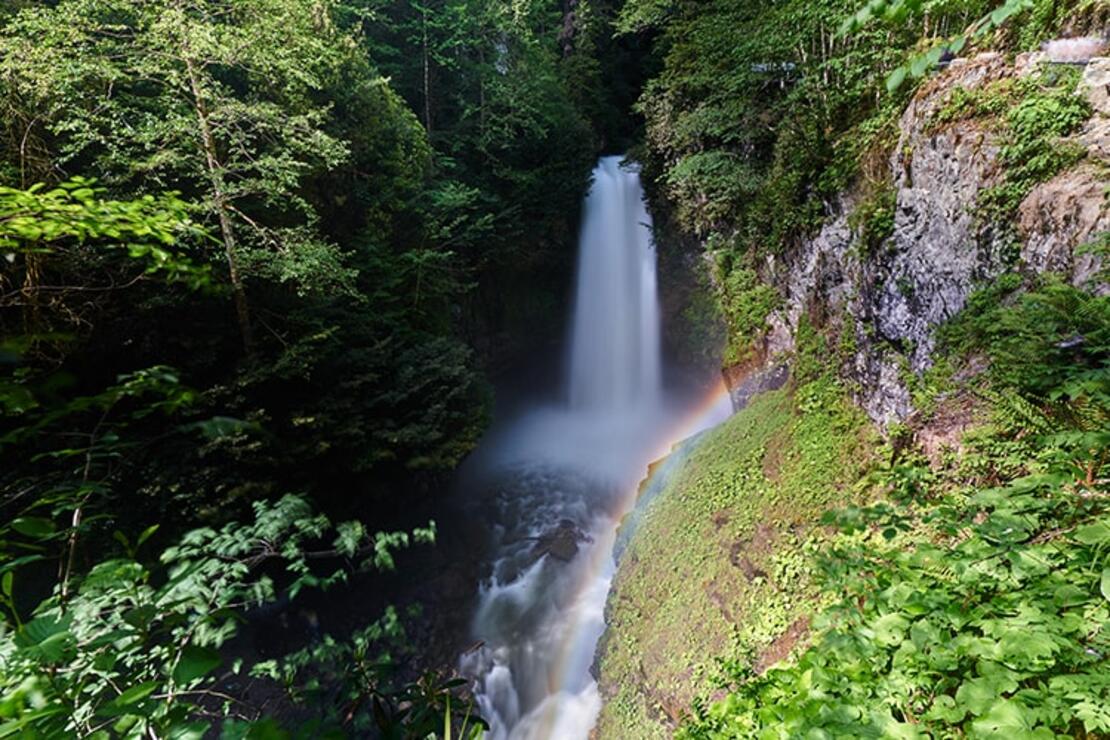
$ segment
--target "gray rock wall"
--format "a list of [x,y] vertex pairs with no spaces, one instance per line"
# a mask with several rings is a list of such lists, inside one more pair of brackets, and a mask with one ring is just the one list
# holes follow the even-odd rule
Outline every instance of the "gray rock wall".
[[[765,272],[784,297],[783,306],[771,316],[764,349],[768,367],[778,366],[793,351],[795,333],[803,315],[817,315],[837,332],[854,332],[857,351],[840,370],[853,385],[858,401],[874,421],[883,426],[906,419],[914,410],[904,380],[906,371],[919,373],[930,367],[936,327],[960,311],[973,289],[1009,269],[1006,250],[1011,248],[1012,234],[994,234],[977,222],[972,210],[979,192],[998,183],[1002,176],[997,135],[974,119],[933,127],[933,117],[957,87],[976,89],[1008,76],[1031,73],[1040,61],[1037,55],[1022,55],[1012,66],[999,54],[985,54],[956,62],[921,88],[901,118],[901,136],[888,167],[897,198],[893,235],[872,254],[863,254],[847,218],[857,198],[847,193],[832,208],[824,228],[792,253],[768,260]],[[1099,270],[1098,257],[1077,249],[1110,227],[1104,170],[1110,148],[1110,59],[1095,59],[1086,69],[1082,86],[1096,112],[1077,138],[1090,151],[1086,162],[1035,188],[1021,204],[1018,229],[1022,242],[1019,269],[1063,272],[1078,284],[1090,281]]]

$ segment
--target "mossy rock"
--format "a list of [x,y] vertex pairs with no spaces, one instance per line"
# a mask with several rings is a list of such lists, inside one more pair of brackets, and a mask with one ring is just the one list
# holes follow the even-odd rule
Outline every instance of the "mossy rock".
[[804,552],[822,532],[815,524],[824,510],[853,498],[847,484],[857,479],[864,457],[865,422],[833,381],[822,379],[793,392],[783,390],[762,394],[741,412],[682,451],[684,458],[668,472],[663,485],[637,513],[615,576],[607,608],[608,629],[599,652],[597,668],[605,703],[595,733],[598,738],[669,738],[693,702],[704,693],[724,662],[742,661],[759,670],[791,653],[795,645],[804,643],[808,615],[816,605]]

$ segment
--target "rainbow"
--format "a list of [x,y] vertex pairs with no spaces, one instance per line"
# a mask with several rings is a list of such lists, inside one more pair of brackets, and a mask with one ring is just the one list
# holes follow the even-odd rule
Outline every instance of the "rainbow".
[[[732,411],[727,387],[722,381],[705,394],[689,411],[682,415],[674,427],[661,436],[661,442],[645,460],[645,470],[650,462],[662,460],[681,442],[723,421]],[[626,515],[634,509],[642,486],[638,482],[617,498],[612,511],[613,526],[608,536],[587,551],[589,562],[580,572],[580,579],[575,588],[575,600],[579,599],[596,580],[612,576],[612,548],[617,526]],[[565,690],[572,676],[568,676],[568,667],[573,663],[571,656],[581,640],[590,638],[578,611],[574,611],[572,621],[567,630],[548,675],[549,695]],[[551,706],[545,712],[538,737],[551,737],[557,706]]]

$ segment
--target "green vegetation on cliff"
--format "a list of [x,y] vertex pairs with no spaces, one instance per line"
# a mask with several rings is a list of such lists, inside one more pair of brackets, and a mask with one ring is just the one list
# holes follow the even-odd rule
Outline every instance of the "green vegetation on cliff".
[[[1105,154],[1095,135],[1107,120],[1099,102],[1077,84],[1081,73],[1060,65],[1035,65],[1024,55],[1055,35],[1100,34],[1110,8],[1105,2],[875,2],[844,27],[857,2],[697,3],[633,0],[624,9],[625,30],[656,29],[663,67],[639,101],[647,122],[646,157],[660,200],[714,254],[716,296],[728,326],[730,376],[743,381],[768,360],[792,365],[788,389],[759,396],[727,424],[674,453],[630,524],[608,611],[611,628],[599,657],[603,706],[599,737],[768,738],[1089,738],[1110,736],[1110,529],[1106,449],[1110,448],[1110,318],[1105,269]],[[940,42],[967,33],[962,60],[915,92],[907,82],[937,68]],[[869,423],[852,415],[851,395],[884,425],[884,441],[868,437]],[[946,184],[961,195],[935,210],[918,202],[942,198]],[[828,457],[801,464],[813,439],[820,439]]]
[[[1105,679],[1110,651],[1110,496],[1106,472],[1110,441],[1110,300],[1046,276],[1029,285],[1016,276],[978,293],[941,334],[946,373],[934,376],[930,408],[919,428],[944,436],[926,457],[901,440],[880,446],[829,376],[812,375],[820,345],[796,359],[802,386],[761,395],[730,421],[675,453],[674,466],[661,465],[661,485],[638,516],[621,560],[609,607],[610,630],[599,658],[601,685],[609,698],[598,727],[602,737],[667,737],[679,725],[681,738],[1101,737],[1110,731],[1110,683]],[[967,373],[989,359],[987,372]]]
[[[855,187],[874,205],[888,186],[887,164],[898,140],[897,118],[914,91],[907,83],[888,93],[885,79],[912,58],[916,78],[935,71],[940,51],[926,61],[916,61],[918,54],[960,33],[1001,6],[1008,10],[979,35],[958,50],[965,55],[977,48],[1029,52],[1057,33],[1101,32],[1110,9],[1104,0],[1031,1],[957,0],[919,2],[838,0],[770,2],[630,0],[622,7],[621,28],[627,33],[656,32],[655,52],[661,59],[662,71],[648,82],[638,107],[646,120],[645,169],[684,227],[701,235],[715,237],[715,248],[730,253],[732,269],[753,269],[766,254],[782,254],[818,228],[847,187]],[[1026,104],[1009,116],[1014,126],[1037,120],[1037,104]],[[1043,157],[1013,148],[1013,156],[1024,168],[1044,165]],[[1063,111],[1035,135],[1066,126],[1071,114]],[[843,23],[865,4],[860,23]],[[882,238],[880,223],[865,239]]]
[[667,737],[670,726],[684,714],[703,683],[718,676],[722,667],[769,662],[789,651],[789,643],[805,632],[806,619],[815,598],[808,556],[823,538],[814,524],[823,510],[855,495],[850,488],[869,460],[867,431],[861,415],[831,378],[821,377],[792,392],[767,393],[729,421],[698,439],[676,469],[668,473],[666,486],[636,517],[629,546],[623,551],[608,608],[609,634],[598,658],[604,691],[610,694],[598,728],[602,737]]
[[725,663],[729,697],[712,705],[697,703],[694,721],[679,733],[685,738],[924,737],[1014,738],[1101,737],[1110,732],[1110,683],[1106,676],[1110,647],[1110,492],[1105,471],[1110,440],[1110,300],[1050,280],[1008,306],[987,298],[976,300],[949,332],[955,344],[987,352],[992,368],[970,388],[949,389],[950,411],[977,398],[979,425],[931,460],[905,451],[863,481],[884,494],[876,504],[836,510],[824,518],[839,529],[808,562],[827,606],[819,611],[808,646],[796,659],[770,668],[758,662]]

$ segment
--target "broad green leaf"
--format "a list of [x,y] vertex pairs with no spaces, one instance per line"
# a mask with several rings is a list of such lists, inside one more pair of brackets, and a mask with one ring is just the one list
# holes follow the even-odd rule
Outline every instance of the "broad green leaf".
[[1110,520],[1104,519],[1077,529],[1075,533],[1075,539],[1084,544],[1091,545],[1100,545],[1106,543],[1110,543]]
[[56,530],[54,523],[48,519],[40,517],[18,517],[12,521],[10,526],[16,531],[26,536],[36,539],[41,539],[52,535]]
[[160,685],[158,681],[147,681],[127,689],[99,710],[98,714],[106,716],[113,716],[129,712],[132,707],[154,693]]
[[214,649],[189,645],[183,651],[178,663],[173,672],[173,679],[178,685],[183,685],[204,676],[217,667],[221,661],[220,656]]
[[995,738],[1008,740],[1025,737],[1032,728],[1033,713],[1028,709],[1013,700],[1000,699],[991,705],[990,709],[981,717],[972,723],[972,727],[978,737]]
[[909,71],[904,64],[892,71],[887,78],[886,83],[887,91],[893,93],[901,87],[905,80]]
[[925,716],[928,719],[942,720],[948,723],[954,723],[962,721],[967,713],[967,709],[961,706],[957,706],[956,700],[950,696],[941,694],[934,699],[933,704]]
[[895,645],[902,642],[910,621],[899,613],[891,613],[884,616],[874,622],[871,626],[874,632],[876,641],[885,646]]
[[14,641],[24,654],[39,662],[48,663],[56,663],[62,661],[71,651],[76,641],[69,630],[70,620],[51,617],[39,617],[24,625],[16,632]]

